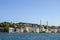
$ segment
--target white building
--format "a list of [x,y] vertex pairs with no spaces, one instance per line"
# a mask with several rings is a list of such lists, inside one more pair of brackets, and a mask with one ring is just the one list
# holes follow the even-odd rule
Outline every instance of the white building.
[[15,29],[11,27],[9,29],[9,33],[14,33],[15,31]]
[[16,28],[16,32],[18,32],[19,34],[20,30],[19,28],[18,28]]
[[37,33],[39,33],[39,27],[37,27],[36,30]]

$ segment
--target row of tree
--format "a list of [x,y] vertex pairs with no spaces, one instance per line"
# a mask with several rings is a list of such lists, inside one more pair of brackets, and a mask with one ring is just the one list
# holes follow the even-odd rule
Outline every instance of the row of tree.
[[8,28],[11,27],[15,27],[16,24],[14,23],[5,22],[1,22],[0,25],[0,27]]

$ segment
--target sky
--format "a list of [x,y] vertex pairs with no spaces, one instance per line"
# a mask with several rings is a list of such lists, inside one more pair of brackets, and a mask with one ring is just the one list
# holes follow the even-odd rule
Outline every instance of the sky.
[[47,20],[49,24],[47,25],[52,25],[59,26],[60,24],[60,0],[0,0],[0,22],[5,22],[3,21],[12,22],[17,22],[15,23],[20,22],[33,23],[40,24],[40,19],[42,22],[42,24],[46,25]]

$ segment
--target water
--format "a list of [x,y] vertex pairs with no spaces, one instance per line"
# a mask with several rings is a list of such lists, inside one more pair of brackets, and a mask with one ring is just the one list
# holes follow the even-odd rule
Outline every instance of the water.
[[60,33],[0,33],[0,40],[59,40],[60,38]]

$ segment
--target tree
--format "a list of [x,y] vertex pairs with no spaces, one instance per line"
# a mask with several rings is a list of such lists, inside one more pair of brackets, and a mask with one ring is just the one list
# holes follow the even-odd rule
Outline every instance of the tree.
[[46,26],[44,26],[44,29],[48,29],[48,27]]

